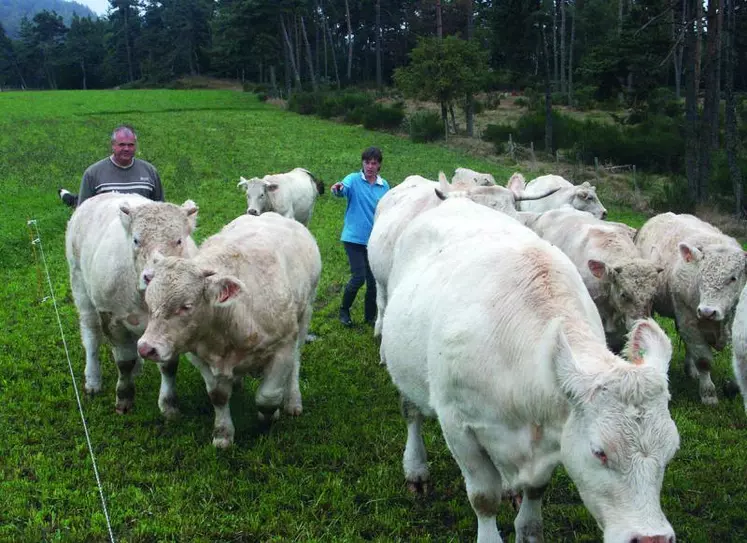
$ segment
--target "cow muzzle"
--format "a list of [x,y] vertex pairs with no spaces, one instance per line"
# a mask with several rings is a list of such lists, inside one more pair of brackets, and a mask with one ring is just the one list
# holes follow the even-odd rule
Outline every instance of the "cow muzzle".
[[699,320],[703,320],[714,321],[719,322],[723,320],[724,316],[723,312],[716,308],[710,306],[704,305],[699,305],[696,311],[697,316]]
[[254,209],[247,209],[247,210],[246,214],[254,216],[259,216],[260,214],[258,210]]

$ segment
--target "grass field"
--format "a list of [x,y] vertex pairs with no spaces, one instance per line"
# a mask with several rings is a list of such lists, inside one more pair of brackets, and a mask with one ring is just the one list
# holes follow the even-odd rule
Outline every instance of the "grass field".
[[[360,150],[375,143],[385,151],[383,175],[394,184],[413,172],[434,178],[440,168],[450,173],[457,165],[490,172],[504,180],[512,172],[436,145],[416,145],[398,137],[295,115],[259,102],[251,95],[230,91],[103,91],[97,92],[0,93],[0,247],[0,321],[3,325],[0,349],[0,541],[106,541],[108,535],[53,303],[49,298],[41,254],[32,247],[27,220],[36,220],[78,387],[82,391],[83,355],[64,257],[64,229],[71,212],[56,198],[57,187],[77,188],[84,167],[108,154],[108,134],[119,123],[132,123],[139,131],[140,157],[153,162],[160,171],[168,201],[179,203],[190,197],[200,206],[196,239],[200,241],[243,212],[246,204],[236,186],[238,178],[305,167],[330,184],[359,167]],[[304,415],[296,419],[284,417],[267,432],[260,431],[253,406],[254,382],[231,398],[237,441],[229,451],[216,451],[211,444],[213,410],[198,372],[184,359],[178,374],[181,420],[166,424],[157,409],[158,370],[149,362],[138,379],[135,411],[123,417],[114,413],[116,370],[108,352],[104,358],[104,393],[82,401],[117,541],[468,541],[475,538],[476,524],[458,468],[448,452],[435,420],[425,427],[434,490],[424,499],[407,494],[400,462],[406,436],[395,390],[379,360],[370,328],[343,329],[336,319],[341,289],[349,275],[339,236],[345,202],[326,195],[319,200],[310,228],[320,247],[324,266],[312,328],[321,338],[304,348],[301,372]],[[681,348],[669,322],[664,323],[676,347],[670,375],[673,415],[683,445],[665,474],[662,505],[681,542],[747,541],[747,424],[741,400],[722,399],[717,408],[700,405],[696,383],[684,378]],[[561,467],[544,498],[545,537],[547,542],[599,541],[602,535]],[[712,376],[718,387],[731,376],[728,352],[718,356]],[[503,534],[513,541],[513,511],[506,501],[498,517]],[[639,226],[645,218],[627,210],[611,209],[611,218]],[[354,307],[354,319],[362,321],[361,298]]]

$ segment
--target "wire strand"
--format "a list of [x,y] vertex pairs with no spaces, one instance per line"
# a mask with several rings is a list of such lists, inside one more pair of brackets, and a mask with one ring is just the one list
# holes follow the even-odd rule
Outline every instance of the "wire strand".
[[115,540],[107,507],[106,501],[88,428],[70,356],[62,325],[61,319],[53,288],[37,222],[34,218],[26,222],[31,232],[32,226],[35,233],[31,243],[35,250],[37,246],[40,253],[49,291],[49,296],[52,301],[71,377],[78,407],[93,468],[103,510],[111,543],[115,543]]

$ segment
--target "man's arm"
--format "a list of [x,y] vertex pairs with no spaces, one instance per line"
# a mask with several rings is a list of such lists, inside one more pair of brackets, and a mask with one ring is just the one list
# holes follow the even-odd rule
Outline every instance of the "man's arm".
[[90,173],[90,169],[87,169],[84,173],[82,179],[79,191],[78,197],[78,201],[77,206],[79,206],[87,199],[96,195],[94,190],[95,184]]
[[165,201],[165,198],[163,189],[159,174],[158,173],[154,166],[153,168],[154,180],[154,184],[153,201]]

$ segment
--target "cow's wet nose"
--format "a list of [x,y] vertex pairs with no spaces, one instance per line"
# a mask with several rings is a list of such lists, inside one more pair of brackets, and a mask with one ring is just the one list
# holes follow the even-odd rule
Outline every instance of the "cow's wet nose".
[[675,543],[675,536],[659,535],[654,536],[636,536],[631,539],[629,543]]
[[601,215],[601,219],[606,219],[608,214],[606,210],[604,211],[603,211]]
[[258,210],[254,209],[248,209],[247,212],[247,214],[254,216],[258,216],[259,214]]
[[714,308],[706,306],[699,306],[696,312],[699,319],[713,320],[717,321],[720,320],[720,314],[718,310]]
[[144,359],[149,359],[153,360],[157,359],[157,353],[155,348],[150,345],[146,342],[143,342],[138,344],[138,354]]

